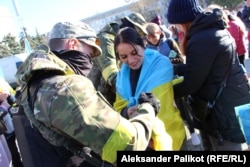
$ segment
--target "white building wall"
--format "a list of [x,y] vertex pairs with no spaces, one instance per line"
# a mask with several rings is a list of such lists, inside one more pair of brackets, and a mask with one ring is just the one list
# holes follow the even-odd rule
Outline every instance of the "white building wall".
[[9,11],[7,7],[0,6],[0,21],[1,25],[0,36],[0,41],[1,41],[3,37],[9,33],[13,35],[14,36],[18,37],[18,35],[20,31],[16,17],[15,17],[9,13]]
[[[149,21],[155,16],[158,14],[160,15],[162,19],[162,23],[168,26],[169,24],[165,16],[167,12],[169,1],[170,0],[140,0],[134,1],[132,0],[128,5],[111,10],[103,13],[99,14],[83,19],[82,20],[82,21],[87,23],[97,31],[98,31],[107,24],[113,21],[120,21],[120,18],[130,14],[132,12],[138,12],[142,14],[145,18],[148,22]],[[200,0],[200,2],[201,6],[206,7],[205,0]]]

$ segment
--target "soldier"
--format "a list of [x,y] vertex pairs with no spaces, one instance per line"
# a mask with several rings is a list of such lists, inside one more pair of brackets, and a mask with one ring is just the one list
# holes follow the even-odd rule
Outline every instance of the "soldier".
[[[86,24],[82,22],[60,22],[55,24],[50,33],[49,44],[50,48],[43,45],[34,50],[19,68],[16,74],[16,78],[21,88],[19,103],[24,110],[25,114],[32,123],[32,128],[36,128],[43,137],[51,146],[62,147],[69,150],[77,156],[83,156],[83,159],[95,166],[103,166],[116,163],[116,151],[121,150],[145,150],[149,141],[155,116],[159,110],[159,101],[152,95],[147,93],[142,94],[139,99],[138,115],[128,120],[121,117],[95,90],[90,80],[86,77],[91,68],[91,58],[101,55],[101,50],[96,43],[96,32]],[[62,161],[55,166],[61,167],[67,165],[67,157],[63,159],[54,159],[54,161]],[[78,165],[82,162],[77,160],[72,163]],[[51,165],[52,162],[47,162],[46,167],[56,165]]]
[[121,19],[122,24],[120,26],[117,22],[112,22],[106,25],[102,28],[98,34],[98,35],[100,46],[102,50],[102,54],[99,56],[93,59],[94,65],[88,77],[90,78],[94,85],[97,90],[99,90],[110,103],[112,105],[115,100],[115,93],[116,75],[119,69],[119,63],[117,59],[116,58],[114,51],[114,40],[115,36],[120,28],[127,27],[131,27],[137,30],[137,31],[144,39],[147,32],[146,29],[146,25],[147,23],[143,16],[139,13],[132,13],[127,16]]
[[98,41],[102,50],[102,55],[99,56],[92,59],[93,61],[93,66],[91,71],[88,76],[93,83],[96,89],[101,92],[104,96],[109,102],[112,105],[115,100],[115,92],[116,72],[117,74],[119,68],[116,61],[114,50],[114,38],[119,29],[120,29],[118,24],[114,22],[113,22],[109,24],[108,24],[104,27],[101,30],[97,35],[98,37]]

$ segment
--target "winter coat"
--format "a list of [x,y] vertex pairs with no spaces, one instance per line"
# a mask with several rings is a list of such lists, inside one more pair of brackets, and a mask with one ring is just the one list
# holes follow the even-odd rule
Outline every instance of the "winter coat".
[[97,90],[101,92],[104,97],[108,100],[108,101],[112,106],[115,99],[115,89],[116,75],[118,71],[118,69],[116,61],[116,57],[114,51],[114,39],[116,34],[119,29],[119,25],[116,23],[109,23],[103,27],[97,35],[98,37],[98,41],[102,50],[102,55],[99,56],[92,59],[93,61],[93,66],[88,76],[88,77],[92,82]]
[[102,48],[102,55],[97,57],[93,59],[94,63],[97,64],[98,68],[101,70],[103,78],[104,78],[106,82],[110,85],[115,86],[116,81],[116,77],[118,70],[117,64],[116,62],[116,58],[114,50],[114,39],[119,29],[119,25],[116,23],[110,23],[103,27],[97,35],[99,39],[101,50]]
[[233,37],[235,39],[237,52],[238,56],[241,56],[245,54],[247,50],[246,47],[245,43],[244,42],[245,38],[244,34],[240,29],[240,27],[236,21],[229,21],[229,26],[228,30]]
[[174,86],[175,98],[194,94],[207,101],[215,99],[220,87],[221,83],[225,78],[227,72],[230,68],[229,76],[227,80],[226,85],[215,104],[215,106],[208,120],[202,122],[204,130],[209,134],[215,137],[222,136],[223,140],[228,140],[234,142],[241,143],[245,142],[245,140],[236,117],[234,107],[244,104],[249,103],[250,101],[249,87],[244,75],[243,71],[237,58],[235,42],[233,38],[227,30],[225,26],[226,25],[222,18],[222,13],[219,9],[215,9],[212,13],[201,14],[196,17],[189,30],[187,38],[186,59],[186,64],[176,68],[176,73],[184,76],[184,82]]

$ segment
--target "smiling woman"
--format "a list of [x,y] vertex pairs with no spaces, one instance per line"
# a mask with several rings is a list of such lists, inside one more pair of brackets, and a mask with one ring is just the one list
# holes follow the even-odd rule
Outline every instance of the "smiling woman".
[[154,94],[160,101],[161,106],[160,111],[157,116],[158,118],[154,123],[155,125],[151,135],[152,142],[149,143],[148,149],[159,150],[181,150],[181,148],[185,143],[185,131],[183,123],[178,110],[174,105],[172,81],[173,79],[173,67],[170,61],[167,57],[163,56],[157,51],[149,49],[145,49],[144,41],[137,31],[133,28],[125,27],[120,30],[115,38],[114,45],[115,51],[117,58],[121,60],[122,64],[120,71],[117,75],[116,88],[116,100],[113,107],[125,118],[129,119],[136,115],[138,103],[138,99],[141,92],[149,92]]
[[143,57],[144,48],[137,45],[135,45],[124,43],[122,43],[117,46],[117,53],[120,60],[124,63],[128,65],[131,69],[136,70],[140,68],[142,64],[144,56]]

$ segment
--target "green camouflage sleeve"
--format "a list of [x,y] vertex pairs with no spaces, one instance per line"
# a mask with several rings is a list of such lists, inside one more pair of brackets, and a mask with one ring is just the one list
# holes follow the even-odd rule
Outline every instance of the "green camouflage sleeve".
[[150,138],[155,116],[153,108],[150,104],[146,103],[140,106],[139,111],[140,114],[130,120],[123,119],[118,112],[114,111],[112,107],[103,100],[96,92],[90,80],[85,77],[78,75],[67,75],[65,76],[60,76],[54,77],[44,83],[43,84],[38,91],[36,100],[34,104],[34,112],[36,119],[44,123],[48,127],[86,146],[90,147],[93,151],[102,156],[104,160],[114,163],[116,159],[116,151],[121,150],[145,150],[148,144]]
[[115,33],[110,25],[107,25],[103,31],[98,34],[98,37],[100,42],[100,46],[102,50],[102,55],[97,57],[93,59],[94,63],[97,64],[97,65],[102,72],[102,75],[106,82],[108,82],[111,86],[115,86],[116,81],[116,77],[118,70],[117,62],[114,50],[114,43]]

